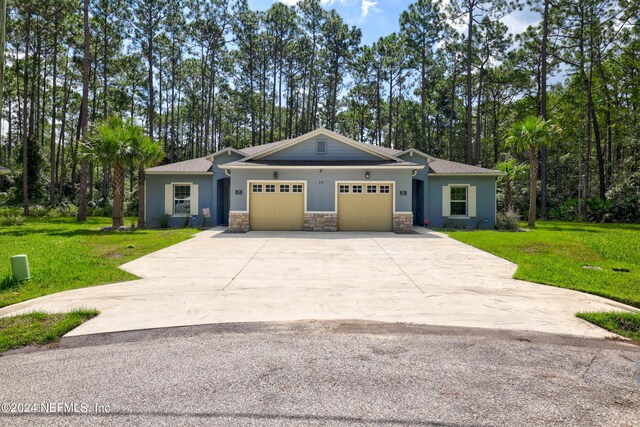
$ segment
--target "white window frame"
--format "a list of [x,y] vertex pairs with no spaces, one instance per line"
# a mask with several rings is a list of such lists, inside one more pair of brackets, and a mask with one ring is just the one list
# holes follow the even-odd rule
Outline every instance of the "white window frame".
[[[172,189],[172,216],[190,216],[191,214],[192,187],[190,184],[173,184]],[[176,212],[176,201],[178,200],[176,197],[176,191],[178,187],[183,187],[188,188],[189,196],[184,199],[179,199],[184,201],[188,201],[189,206],[188,212]]]
[[276,184],[265,184],[265,193],[275,193],[276,191]]
[[292,184],[292,193],[303,193],[303,184]]
[[390,185],[380,185],[380,189],[379,193],[382,194],[389,194],[390,192]]
[[[449,217],[454,218],[468,218],[469,208],[469,185],[450,185],[450,198],[449,203],[450,213]],[[465,197],[464,201],[460,200],[453,200],[453,190],[461,188],[465,190]],[[453,214],[453,207],[454,203],[460,204],[464,202],[465,210],[464,214]]]
[[[315,142],[315,153],[318,154],[327,154],[327,140],[325,139],[317,139]],[[320,143],[322,143],[324,150],[320,150]]]
[[255,193],[261,193],[263,192],[263,188],[262,184],[252,184],[252,192]]
[[[363,192],[363,185],[361,184],[352,184],[351,186],[352,194],[362,194]],[[360,189],[358,190],[360,191],[355,191],[356,188]]]
[[350,193],[350,185],[348,184],[339,184],[339,192],[342,194],[346,194]]
[[369,184],[367,185],[366,186],[366,193],[369,194],[378,194],[377,187],[378,186],[374,185]]
[[279,187],[279,192],[282,193],[290,193],[291,191],[290,185],[288,184],[280,184]]

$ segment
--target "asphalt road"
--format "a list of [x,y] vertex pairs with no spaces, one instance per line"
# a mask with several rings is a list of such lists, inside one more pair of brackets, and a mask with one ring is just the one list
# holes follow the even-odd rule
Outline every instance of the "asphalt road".
[[[409,426],[528,425],[625,426],[640,425],[640,347],[615,342],[533,333],[338,321],[216,325],[85,336],[64,339],[58,348],[14,351],[0,357],[0,425],[108,425],[335,426]],[[5,413],[8,409],[37,411],[29,414]]]

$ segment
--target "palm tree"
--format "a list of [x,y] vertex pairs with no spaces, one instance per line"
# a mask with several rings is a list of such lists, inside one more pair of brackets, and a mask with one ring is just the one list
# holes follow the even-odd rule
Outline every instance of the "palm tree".
[[150,138],[142,133],[142,128],[140,132],[131,140],[132,144],[133,152],[132,160],[134,165],[138,170],[138,228],[145,228],[145,185],[146,179],[145,168],[160,163],[164,158],[165,154],[160,144],[151,140]]
[[124,120],[118,116],[111,116],[105,120],[95,125],[82,148],[84,155],[93,156],[96,161],[108,167],[113,169],[113,201],[112,228],[118,228],[123,225],[123,212],[125,185],[125,166],[132,160],[133,150],[131,141],[139,137],[142,132],[142,128],[136,125],[130,120]]
[[536,214],[537,184],[537,152],[541,147],[549,145],[555,136],[562,131],[559,127],[539,117],[533,116],[529,116],[524,120],[515,124],[510,131],[506,142],[518,151],[529,151],[530,163],[530,197],[528,221],[528,227],[535,228]]
[[511,158],[505,161],[500,162],[496,164],[496,169],[504,173],[498,179],[499,184],[504,184],[504,210],[509,211],[513,210],[513,200],[512,202],[513,187],[514,183],[524,174],[528,167],[523,163],[516,163],[516,159]]

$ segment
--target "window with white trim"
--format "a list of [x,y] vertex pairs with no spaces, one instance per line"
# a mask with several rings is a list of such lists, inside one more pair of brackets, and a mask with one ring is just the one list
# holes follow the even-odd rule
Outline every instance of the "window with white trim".
[[353,185],[352,188],[352,193],[354,193],[358,194],[362,193],[362,185]]
[[349,185],[341,184],[339,186],[339,192],[342,193],[349,193]]
[[265,192],[268,193],[274,193],[275,191],[275,184],[266,184],[265,187]]
[[467,186],[451,186],[450,191],[450,216],[467,216]]
[[290,191],[290,185],[288,184],[281,184],[280,187],[280,192],[283,193],[289,193]]
[[367,185],[367,186],[366,190],[368,194],[373,194],[377,193],[377,189],[376,185]]
[[303,191],[303,185],[301,184],[293,184],[292,187],[293,193],[302,193]]
[[380,193],[382,194],[386,194],[390,193],[390,185],[380,185]]
[[262,191],[263,188],[261,184],[253,184],[252,187],[252,192],[257,193],[263,192]]
[[316,140],[316,154],[326,154],[327,152],[327,144],[326,140]]
[[185,214],[190,214],[191,198],[191,185],[174,185],[173,190],[174,207],[173,212],[174,215]]

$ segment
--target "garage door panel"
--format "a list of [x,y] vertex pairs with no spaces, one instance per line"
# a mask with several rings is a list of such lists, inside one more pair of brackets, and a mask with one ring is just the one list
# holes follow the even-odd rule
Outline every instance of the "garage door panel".
[[[393,203],[393,186],[390,184],[355,184],[345,183],[341,186],[348,186],[348,193],[342,192],[339,187],[338,192],[338,229],[342,231],[391,231],[392,227]],[[367,193],[367,186],[375,186],[375,193]],[[353,193],[354,186],[361,186],[361,193]],[[380,193],[381,185],[386,187],[388,192]]]
[[[293,192],[293,185],[296,185],[304,191],[304,186],[298,183],[294,184],[277,182],[269,182],[267,183],[252,183],[251,188],[249,208],[250,224],[250,230],[303,230],[304,226],[304,192]],[[256,186],[260,186],[258,193]],[[268,189],[273,191],[266,192]]]

